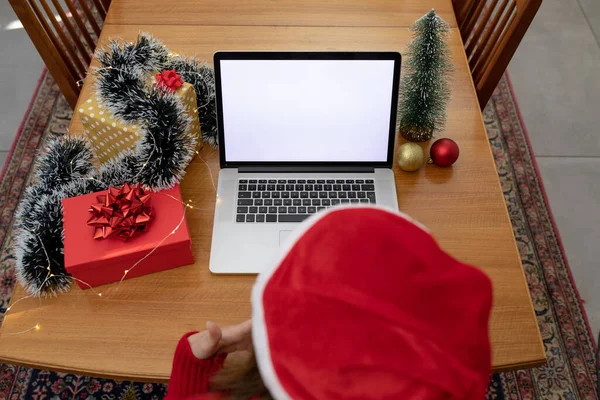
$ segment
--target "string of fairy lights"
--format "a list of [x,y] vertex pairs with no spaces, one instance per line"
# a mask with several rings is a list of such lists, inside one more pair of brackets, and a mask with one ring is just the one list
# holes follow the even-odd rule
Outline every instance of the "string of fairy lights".
[[[188,210],[205,211],[212,211],[207,209],[194,208],[191,198],[186,203],[167,193],[157,192],[153,195],[164,195],[180,203],[184,206],[182,215],[175,227],[164,237],[147,253],[130,267],[124,270],[121,278],[116,285],[111,286],[112,290],[109,297],[100,291],[96,291],[89,283],[69,275],[55,274],[51,272],[51,261],[45,248],[43,242],[35,232],[34,233],[38,239],[47,259],[48,265],[45,267],[41,266],[38,268],[45,268],[48,272],[43,283],[47,282],[50,279],[56,277],[71,279],[89,287],[95,296],[107,300],[113,298],[118,292],[119,288],[128,275],[134,269],[155,252],[168,238],[176,233],[184,223],[186,216]],[[200,152],[202,148],[194,153],[207,167],[207,171],[210,177],[213,190],[217,192],[212,170],[208,162],[201,156]],[[40,298],[40,311],[41,309],[41,295],[37,296],[34,294],[23,297],[12,303],[6,310],[6,315],[18,304],[28,299],[36,298]],[[9,332],[8,335],[19,335],[28,333],[34,331],[39,331],[42,327],[40,323],[36,323],[35,325],[27,329],[17,332]],[[107,186],[104,182],[92,177],[80,178],[81,179],[90,179],[95,180]],[[143,168],[147,164],[143,164]]]

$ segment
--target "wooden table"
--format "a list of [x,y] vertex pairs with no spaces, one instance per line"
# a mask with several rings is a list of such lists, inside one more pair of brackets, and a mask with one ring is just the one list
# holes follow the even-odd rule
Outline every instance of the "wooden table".
[[[74,286],[69,293],[53,299],[23,300],[9,312],[0,331],[0,359],[5,362],[99,376],[166,382],[170,374],[172,354],[178,339],[186,331],[203,328],[206,319],[229,325],[250,317],[249,297],[255,276],[216,276],[208,271],[215,195],[207,167],[198,157],[192,163],[182,184],[183,198],[193,200],[198,210],[187,215],[196,264],[125,281],[115,296],[108,300]],[[461,157],[455,167],[444,169],[429,165],[415,173],[405,173],[395,167],[398,199],[400,208],[429,227],[443,248],[459,259],[482,268],[493,279],[494,303],[490,325],[494,370],[498,371],[536,366],[545,362],[545,355],[531,301],[468,67],[459,32],[453,28],[449,40],[456,71],[452,85],[452,99],[443,136],[455,139],[461,147]],[[168,2],[161,0],[113,0],[100,41],[105,46],[109,37],[133,40],[140,30],[154,34],[175,52],[211,61],[213,52],[226,49],[313,50],[386,50],[403,51],[410,39],[409,24],[433,7],[456,27],[450,0],[388,0],[367,1],[315,0],[307,1],[183,0]],[[218,173],[218,153],[206,147],[201,154],[208,163],[216,181]],[[71,124],[71,133],[82,132],[80,120],[76,116]],[[88,78],[83,89],[82,99],[90,94],[91,82]],[[11,335],[36,325],[41,329],[20,335]],[[12,299],[20,299],[26,294],[18,286]],[[100,289],[110,294],[112,285]]]

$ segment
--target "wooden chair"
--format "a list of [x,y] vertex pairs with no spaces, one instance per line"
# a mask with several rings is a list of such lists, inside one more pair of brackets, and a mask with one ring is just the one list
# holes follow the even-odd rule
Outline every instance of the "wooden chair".
[[86,72],[91,61],[101,29],[104,20],[111,0],[59,0],[15,0],[8,0],[63,94],[73,109],[76,104],[80,90],[78,82],[85,78]]
[[487,103],[539,8],[543,0],[453,0],[453,5],[477,92],[481,110]]

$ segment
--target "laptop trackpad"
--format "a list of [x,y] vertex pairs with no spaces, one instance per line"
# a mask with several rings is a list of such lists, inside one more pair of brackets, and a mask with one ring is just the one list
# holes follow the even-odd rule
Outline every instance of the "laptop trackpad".
[[288,237],[292,232],[291,230],[282,230],[280,231],[279,232],[279,245],[280,247],[284,246],[287,241]]

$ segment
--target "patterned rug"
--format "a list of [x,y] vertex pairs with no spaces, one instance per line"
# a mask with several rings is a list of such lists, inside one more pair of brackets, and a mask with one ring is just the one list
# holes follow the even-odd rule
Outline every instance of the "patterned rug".
[[[531,293],[548,359],[547,365],[539,368],[493,375],[488,391],[487,399],[597,399],[595,348],[577,290],[574,285],[548,205],[528,138],[507,78],[501,81],[484,113],[487,130]],[[36,153],[50,137],[66,134],[71,115],[71,111],[49,74],[44,73],[20,129],[0,181],[0,315],[4,314],[9,302],[15,282],[14,259],[11,250],[13,235],[11,226],[14,211],[30,175]],[[0,364],[0,399],[101,399],[112,400],[157,399],[164,397],[166,385],[100,379]]]

